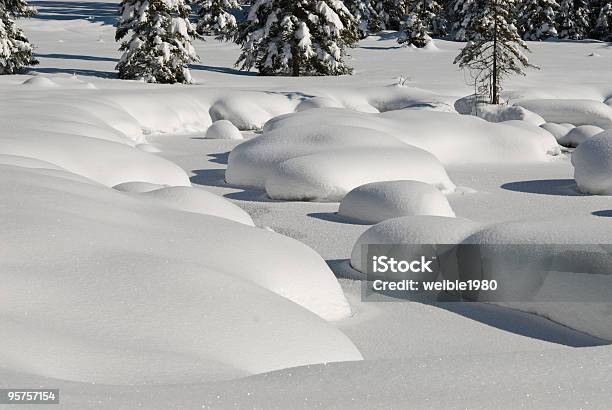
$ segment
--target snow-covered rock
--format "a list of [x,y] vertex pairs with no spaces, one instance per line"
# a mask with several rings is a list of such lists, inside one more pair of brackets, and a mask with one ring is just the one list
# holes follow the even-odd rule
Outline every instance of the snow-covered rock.
[[0,361],[15,371],[75,381],[117,384],[165,383],[221,380],[306,364],[361,359],[361,355],[348,338],[322,318],[331,320],[345,318],[350,314],[350,308],[334,275],[316,253],[301,243],[287,237],[216,217],[175,211],[105,187],[46,175],[44,171],[12,166],[1,166],[0,189],[13,194],[2,196],[0,203],[3,225],[0,236],[3,245],[0,263],[2,334],[0,341]]
[[477,245],[479,257],[487,260],[475,269],[473,265],[460,265],[459,273],[462,280],[479,279],[498,280],[499,287],[497,292],[471,296],[477,300],[500,302],[513,308],[535,313],[572,328],[606,340],[612,340],[612,318],[609,313],[612,306],[612,273],[610,269],[612,262],[612,219],[591,216],[543,221],[522,221],[503,223],[487,227],[466,239],[464,243]]
[[[452,245],[460,243],[468,237],[482,228],[482,224],[462,218],[454,218],[435,216],[411,216],[391,219],[384,221],[371,227],[360,236],[353,247],[351,255],[351,264],[353,268],[361,272],[365,272],[365,267],[362,260],[362,253],[364,245],[377,244],[397,245],[402,244],[412,245],[429,244]],[[414,251],[419,251],[416,246]]]
[[583,125],[574,128],[569,131],[566,135],[558,139],[559,144],[569,147],[576,147],[578,146],[590,138],[604,131],[602,128],[596,126],[590,125]]
[[230,121],[226,120],[218,120],[211,125],[206,132],[206,138],[213,139],[222,139],[239,140],[244,138],[237,127],[233,125]]
[[438,159],[424,150],[406,145],[399,149],[377,148],[357,148],[335,152],[331,151],[293,158],[283,162],[266,178],[265,189],[270,198],[289,200],[336,201],[340,201],[349,192],[359,186],[372,182],[406,179],[419,181],[429,184],[444,192],[452,192],[455,188]]
[[583,192],[593,194],[612,195],[612,131],[606,131],[588,139],[580,145],[572,154],[571,162],[574,167],[574,178],[579,189]]
[[339,206],[339,214],[351,218],[370,223],[377,223],[388,219],[407,216],[428,215],[450,217],[454,217],[455,215],[445,195],[441,193],[439,189],[429,184],[417,181],[405,180],[389,181],[371,183],[355,188],[346,195]]
[[576,126],[569,126],[569,125],[548,122],[539,126],[543,129],[547,131],[555,137],[557,141],[558,141],[566,135]]
[[141,197],[150,199],[171,208],[189,212],[211,215],[235,221],[247,225],[254,226],[253,221],[248,213],[238,206],[224,198],[200,188],[179,186],[175,187],[167,187],[141,193]]
[[535,113],[543,117],[547,122],[560,123],[566,123],[568,122],[577,126],[582,125],[595,125],[604,129],[608,129],[612,128],[612,107],[609,106],[599,101],[590,100],[554,99],[536,99],[532,100],[523,100],[515,104]]

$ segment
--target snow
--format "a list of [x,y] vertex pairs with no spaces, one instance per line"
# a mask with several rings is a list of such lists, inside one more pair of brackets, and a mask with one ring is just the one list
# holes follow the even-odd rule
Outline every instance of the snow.
[[353,246],[350,259],[352,268],[364,272],[365,268],[362,264],[362,252],[364,245],[375,244],[434,244],[449,245],[461,243],[466,238],[480,229],[482,224],[462,218],[456,218],[440,216],[424,216],[411,216],[389,219],[371,227],[360,236]]
[[602,102],[590,100],[575,100],[565,99],[561,100],[555,99],[542,99],[540,100],[522,100],[515,104],[542,116],[547,122],[560,123],[566,123],[568,122],[577,126],[582,125],[594,125],[604,129],[608,129],[612,128],[612,108]]
[[[121,55],[114,39],[117,2],[38,2],[40,16],[18,22],[32,41],[41,64],[25,75],[0,76],[0,203],[2,224],[0,257],[1,297],[0,384],[4,386],[61,388],[62,408],[255,408],[333,407],[606,408],[610,399],[610,346],[594,347],[610,340],[609,305],[572,303],[577,299],[603,300],[610,288],[606,275],[587,275],[579,269],[549,276],[536,300],[569,294],[566,303],[526,302],[504,305],[476,302],[457,304],[418,297],[398,303],[369,303],[361,300],[361,275],[348,260],[357,243],[456,243],[477,232],[510,232],[507,240],[609,243],[610,197],[578,193],[568,149],[562,151],[542,120],[605,127],[612,98],[611,47],[592,41],[529,42],[531,61],[542,69],[505,80],[503,98],[508,104],[485,120],[456,113],[455,102],[474,91],[452,61],[464,44],[436,39],[436,53],[397,47],[397,33],[387,31],[367,38],[349,51],[353,75],[312,77],[258,76],[235,69],[239,47],[210,37],[193,43],[203,61],[191,66],[192,86],[168,85],[116,80],[115,66]],[[458,189],[445,195],[457,218],[426,216],[394,218],[370,227],[338,214],[338,203],[270,200],[265,191],[266,180],[283,163],[294,160],[318,180],[304,185],[326,194],[369,182],[373,148],[385,153],[409,151],[431,160]],[[246,212],[257,227],[183,209],[206,210],[207,202],[199,199],[202,189],[215,195],[225,213],[228,200]],[[228,120],[245,135],[245,140],[203,139],[213,121]],[[182,193],[165,204],[147,196],[150,191]],[[542,113],[520,102],[542,100]],[[319,172],[303,158],[314,158],[326,167]],[[346,181],[358,165],[366,176]],[[610,265],[600,250],[597,264]],[[564,107],[552,112],[550,100]]]
[[426,215],[449,217],[455,216],[446,198],[436,187],[422,182],[406,180],[401,181],[388,181],[371,183],[356,188],[351,191],[343,198],[339,208],[339,214],[347,217],[352,218],[368,223],[377,223],[388,219],[407,216]]
[[235,221],[246,225],[255,226],[250,216],[238,206],[223,198],[217,195],[196,187],[178,187],[165,187],[142,193],[141,196],[174,209],[190,212],[211,215]]
[[206,132],[206,138],[215,139],[229,139],[238,140],[243,139],[243,137],[239,130],[228,120],[220,120],[214,122],[208,129]]
[[576,147],[590,138],[604,131],[602,128],[596,126],[590,125],[581,125],[570,130],[569,133],[558,139],[559,144],[564,146],[571,147]]
[[562,138],[566,136],[575,126],[568,124],[567,125],[547,122],[539,126],[545,130],[552,134],[558,141]]
[[612,194],[612,131],[607,131],[590,138],[581,144],[572,154],[572,164],[574,167],[574,175],[578,188],[583,192],[593,194],[608,195]]

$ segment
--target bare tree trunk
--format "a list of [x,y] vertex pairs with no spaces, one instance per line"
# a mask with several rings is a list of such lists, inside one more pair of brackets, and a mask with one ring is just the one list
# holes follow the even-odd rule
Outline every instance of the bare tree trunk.
[[494,44],[493,48],[493,52],[492,89],[492,104],[499,105],[500,101],[498,90],[498,80],[499,82],[498,73],[498,22],[497,15],[498,11],[497,6],[497,1],[499,0],[494,0],[494,9],[495,7],[494,16],[495,21],[494,24],[494,38],[493,40]]

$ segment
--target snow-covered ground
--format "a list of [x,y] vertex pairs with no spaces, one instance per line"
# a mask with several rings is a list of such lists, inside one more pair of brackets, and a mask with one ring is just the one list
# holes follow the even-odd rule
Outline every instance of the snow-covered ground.
[[[63,408],[410,408],[607,408],[612,397],[612,304],[608,303],[542,303],[537,299],[509,305],[441,302],[419,297],[410,302],[362,303],[358,250],[363,243],[501,243],[612,244],[612,203],[609,196],[585,195],[578,190],[606,192],[612,172],[609,133],[592,137],[594,127],[612,129],[612,47],[596,42],[531,43],[532,61],[542,69],[508,81],[506,98],[517,106],[481,111],[482,118],[457,114],[471,89],[452,61],[463,44],[436,40],[436,49],[418,50],[397,47],[393,32],[363,40],[351,53],[354,76],[297,78],[261,77],[234,69],[238,47],[211,39],[195,46],[203,61],[191,68],[196,85],[162,86],[113,79],[118,56],[113,25],[117,2],[34,1],[41,14],[21,23],[34,45],[40,64],[27,75],[0,76],[0,329],[0,387],[60,387]],[[583,275],[578,267],[562,278],[579,295],[612,291],[610,275]],[[418,180],[440,190],[429,203],[407,204],[401,199],[424,190],[396,192],[389,180]],[[557,145],[576,126],[592,127],[565,138],[578,147],[576,185],[570,151]],[[347,193],[367,183],[381,183],[373,190],[362,189],[347,199],[343,215],[338,206]],[[388,209],[398,217],[373,226],[363,221],[375,221]],[[600,252],[597,262],[610,267],[607,252]],[[411,78],[405,86],[396,85],[399,76]],[[444,213],[423,211],[444,205]]]

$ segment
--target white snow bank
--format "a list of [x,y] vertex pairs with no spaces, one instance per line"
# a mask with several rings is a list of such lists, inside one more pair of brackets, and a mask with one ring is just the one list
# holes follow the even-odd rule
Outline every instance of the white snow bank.
[[[499,290],[491,300],[483,296],[483,300],[496,301],[517,309],[535,313],[572,328],[606,340],[612,340],[612,317],[609,312],[612,307],[612,252],[612,232],[612,218],[591,216],[572,219],[562,219],[546,221],[522,221],[498,224],[487,228],[466,239],[464,243],[479,244],[481,256],[488,261],[477,271],[473,269],[459,270],[463,280],[476,279],[496,279],[500,283]],[[496,247],[495,256],[489,255],[487,245],[508,244],[507,248]],[[544,269],[526,269],[526,264]]]
[[560,124],[547,122],[539,126],[545,130],[552,134],[557,140],[557,141],[569,133],[575,126],[568,124]]
[[391,245],[402,244],[458,244],[481,228],[482,224],[461,218],[453,218],[437,216],[411,216],[389,219],[371,227],[360,236],[353,247],[351,255],[351,264],[357,271],[366,272],[362,262],[362,253],[364,245],[375,244],[387,244]]
[[454,105],[457,112],[466,115],[474,115],[484,119],[487,121],[495,123],[514,120],[524,121],[539,126],[546,122],[541,116],[530,111],[522,107],[516,106],[494,105],[481,102],[476,103],[472,95],[457,100]]
[[572,154],[571,162],[574,167],[574,178],[579,189],[583,192],[593,194],[612,195],[612,131],[607,131],[590,138],[581,144]]
[[406,145],[399,149],[379,148],[355,148],[335,152],[331,151],[293,158],[283,162],[266,178],[265,189],[270,198],[289,200],[339,201],[350,191],[357,187],[371,182],[407,179],[425,182],[444,192],[452,192],[455,187],[448,177],[443,167],[435,157],[424,150]]
[[142,193],[141,196],[155,201],[171,208],[189,212],[211,215],[235,221],[250,226],[254,226],[254,223],[249,214],[241,208],[224,198],[200,188],[194,187],[188,187],[176,186],[162,188]]
[[577,126],[582,125],[595,125],[604,129],[608,129],[612,128],[612,107],[609,106],[599,101],[589,100],[581,100],[539,99],[532,100],[523,100],[515,104],[540,115],[548,122],[559,123],[571,123]]
[[117,185],[112,188],[122,192],[141,193],[152,191],[158,189],[166,187],[164,185],[154,184],[146,182],[135,181],[125,182]]
[[361,359],[359,352],[342,333],[309,310],[326,319],[341,319],[351,312],[336,279],[323,260],[305,245],[283,236],[216,217],[168,210],[105,187],[47,176],[42,171],[2,165],[0,191],[13,193],[0,198],[1,232],[0,280],[2,285],[0,360],[9,369],[50,377],[86,382],[121,384],[192,382],[225,379],[306,364]]
[[34,76],[21,83],[24,85],[33,87],[44,88],[57,88],[60,86],[51,79],[47,77],[43,76]]
[[240,140],[244,138],[236,126],[233,125],[230,121],[226,120],[218,120],[213,123],[206,131],[206,138],[213,139],[221,139]]
[[422,182],[406,180],[386,181],[367,184],[354,189],[345,196],[339,207],[339,214],[369,223],[377,223],[387,219],[406,216],[427,215],[454,217],[455,215],[449,204],[447,199],[436,187]]
[[566,135],[558,139],[559,144],[569,147],[576,147],[578,146],[590,138],[604,131],[602,128],[596,126],[590,125],[583,125],[574,128],[569,131]]

